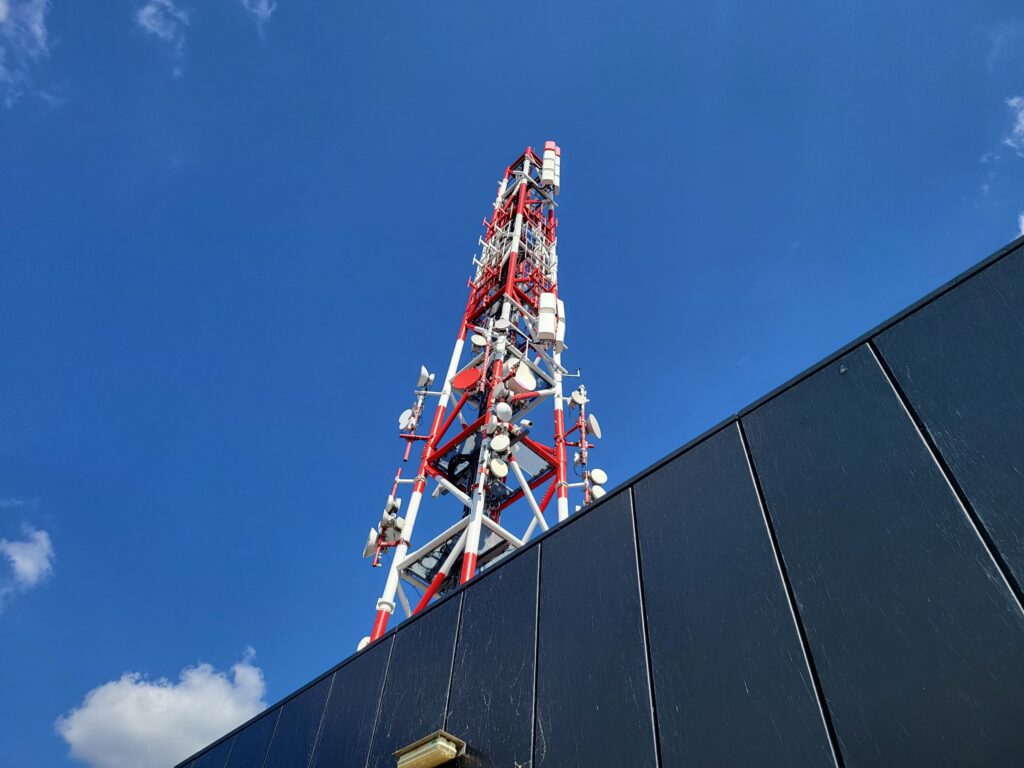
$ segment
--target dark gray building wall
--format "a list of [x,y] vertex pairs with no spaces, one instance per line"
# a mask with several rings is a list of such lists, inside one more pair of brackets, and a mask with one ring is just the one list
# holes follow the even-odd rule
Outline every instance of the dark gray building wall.
[[467,753],[456,761],[454,768],[481,768],[492,765],[529,765],[533,746],[539,550],[536,546],[502,567],[493,568],[484,574],[474,589],[465,591],[445,728],[467,742]]
[[743,422],[799,610],[846,766],[877,766],[880,755],[891,765],[980,765],[1009,765],[1024,757],[1024,699],[1015,693],[1024,682],[1024,616],[960,503],[868,346],[863,344],[745,417]]
[[835,766],[827,729],[737,425],[732,424],[633,485],[661,739],[662,766],[773,765]]
[[541,545],[541,573],[534,766],[550,768],[572,765],[627,765],[640,767],[657,766],[653,712],[630,493],[628,487],[574,522],[569,535],[550,537]]
[[1024,613],[1024,239],[999,252],[948,285],[665,459],[262,715],[181,765],[188,768],[267,768],[271,766],[373,768],[393,765],[392,751],[443,726],[468,740],[470,752],[457,768],[605,766],[1024,766]]
[[416,622],[410,622],[405,629],[396,635],[366,768],[387,768],[394,765],[394,752],[443,727],[450,685],[455,642],[463,594],[443,602]]

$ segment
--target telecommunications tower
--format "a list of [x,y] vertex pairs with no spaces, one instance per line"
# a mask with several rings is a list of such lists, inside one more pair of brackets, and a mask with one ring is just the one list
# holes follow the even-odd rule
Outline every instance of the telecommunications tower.
[[[579,378],[562,366],[567,312],[559,296],[555,200],[560,188],[560,147],[548,140],[541,159],[530,147],[504,171],[480,247],[449,365],[439,390],[432,389],[436,377],[421,366],[413,404],[399,416],[400,438],[405,441],[403,464],[410,459],[414,444],[423,444],[415,476],[405,476],[399,466],[378,527],[371,529],[363,554],[377,567],[390,554],[388,574],[370,637],[364,638],[360,648],[383,635],[398,600],[407,617],[426,607],[433,598],[450,590],[549,526],[544,513],[555,498],[558,522],[568,518],[572,490],[583,505],[604,495],[605,472],[589,466],[591,440],[601,438],[600,425],[589,411],[587,391],[581,384],[565,395],[565,378]],[[423,497],[432,496],[431,519],[438,531],[413,550],[412,540]],[[424,421],[429,398],[438,398],[431,418]],[[399,491],[412,486],[406,501]]]

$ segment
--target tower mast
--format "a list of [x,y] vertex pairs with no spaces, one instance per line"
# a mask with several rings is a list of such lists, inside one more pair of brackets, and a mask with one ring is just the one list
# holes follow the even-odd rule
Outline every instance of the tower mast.
[[[564,395],[564,378],[577,376],[563,367],[566,315],[558,284],[556,197],[560,188],[560,147],[548,140],[541,158],[529,147],[505,170],[485,229],[455,343],[440,390],[431,390],[435,377],[422,366],[412,406],[399,417],[400,438],[406,442],[403,463],[408,463],[414,443],[423,443],[416,474],[405,478],[399,466],[379,525],[371,531],[363,554],[379,567],[388,554],[392,556],[372,631],[359,647],[383,635],[398,600],[408,616],[425,608],[433,598],[472,578],[476,573],[550,526],[544,514],[554,498],[558,522],[568,518],[570,490],[580,492],[582,505],[604,495],[605,472],[589,468],[589,452],[601,435],[597,419],[586,411],[589,401],[583,385]],[[431,483],[433,499],[449,497],[447,517],[456,521],[413,550],[411,544],[424,496]],[[428,428],[422,431],[428,398],[438,398]],[[400,489],[412,486],[404,512]],[[574,448],[571,481],[566,449]],[[526,525],[519,537],[509,529]],[[552,405],[549,418],[541,406]],[[437,520],[445,510],[437,503]],[[414,606],[406,589],[413,589]]]

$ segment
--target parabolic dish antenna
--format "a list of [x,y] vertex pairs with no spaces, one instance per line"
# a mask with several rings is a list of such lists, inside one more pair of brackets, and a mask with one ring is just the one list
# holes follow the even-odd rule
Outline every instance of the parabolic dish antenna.
[[587,424],[588,430],[592,435],[598,439],[602,439],[602,433],[600,425],[595,415],[591,414],[587,418]]
[[527,364],[521,364],[517,366],[514,374],[507,382],[507,387],[518,394],[523,394],[535,391],[537,384],[537,380]]
[[508,422],[511,418],[513,413],[512,407],[509,403],[501,402],[494,407],[494,412],[498,419],[504,422]]
[[399,430],[405,430],[412,429],[415,425],[412,409],[405,409],[400,415],[398,420]]
[[363,557],[367,558],[371,556],[375,553],[377,544],[378,536],[377,531],[371,527],[363,552]]
[[452,378],[451,383],[453,388],[461,390],[466,390],[471,388],[477,384],[481,377],[480,370],[472,367],[462,371]]
[[430,374],[425,366],[421,365],[420,373],[418,380],[418,386],[421,387],[426,386],[430,384],[433,378],[434,377]]

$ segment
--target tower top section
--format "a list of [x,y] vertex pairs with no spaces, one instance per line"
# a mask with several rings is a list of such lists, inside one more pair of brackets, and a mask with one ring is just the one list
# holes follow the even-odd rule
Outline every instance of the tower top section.
[[[491,218],[485,221],[485,234],[481,239],[481,255],[477,262],[476,280],[480,280],[489,270],[500,268],[506,263],[511,250],[521,246],[520,260],[528,260],[553,284],[557,278],[557,259],[554,246],[556,236],[555,199],[560,189],[560,149],[554,141],[546,141],[542,159],[529,147],[516,161],[509,166],[499,184]],[[519,230],[514,225],[521,218]]]

